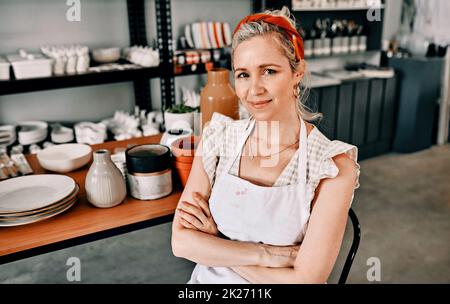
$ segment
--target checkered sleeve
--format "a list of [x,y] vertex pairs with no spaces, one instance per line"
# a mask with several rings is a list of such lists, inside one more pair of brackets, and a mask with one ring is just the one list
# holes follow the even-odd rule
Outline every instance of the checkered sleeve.
[[209,178],[211,187],[213,186],[216,174],[217,165],[219,158],[221,154],[224,149],[226,128],[229,123],[233,121],[233,119],[229,117],[216,112],[214,112],[210,122],[207,123],[204,128],[202,134],[202,159],[204,168]]
[[358,147],[336,140],[331,141],[321,134],[317,136],[312,144],[311,151],[310,172],[310,186],[313,194],[322,179],[329,178],[334,178],[339,174],[339,170],[332,158],[338,155],[345,153],[355,162],[357,169],[357,178],[354,189],[360,188],[359,187],[360,166],[358,162]]
[[354,162],[357,168],[357,178],[354,189],[359,188],[359,184],[360,166],[358,162],[358,147],[339,141],[335,140],[330,142],[323,156],[321,164],[321,168],[319,174],[319,180],[325,178],[335,178],[338,174],[339,170],[334,162],[332,158],[340,154],[346,153]]

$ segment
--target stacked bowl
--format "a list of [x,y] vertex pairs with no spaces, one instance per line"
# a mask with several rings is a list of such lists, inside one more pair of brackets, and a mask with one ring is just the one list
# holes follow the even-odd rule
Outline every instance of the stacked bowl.
[[3,125],[5,126],[0,126],[0,146],[7,146],[12,144],[16,141],[16,137],[15,126],[11,125]]
[[18,137],[20,145],[29,145],[37,143],[44,141],[47,137],[48,125],[46,122],[40,121],[26,121],[19,123],[19,128]]

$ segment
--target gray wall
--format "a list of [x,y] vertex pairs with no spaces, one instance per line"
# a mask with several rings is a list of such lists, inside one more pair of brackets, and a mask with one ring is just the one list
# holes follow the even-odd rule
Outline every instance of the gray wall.
[[[85,44],[92,48],[98,47],[117,46],[124,47],[129,45],[128,22],[125,0],[81,0],[81,22],[68,22],[65,17],[67,8],[65,0],[0,0],[0,54],[8,54],[22,48],[32,51],[38,51],[39,46],[46,44],[65,44],[76,43]],[[118,109],[132,111],[134,104],[134,95],[132,83],[120,83],[110,85],[94,86],[0,96],[0,124],[36,119],[51,121],[77,121],[86,120],[97,121],[110,116]],[[215,20],[228,22],[232,25],[237,24],[239,18],[251,12],[251,0],[172,0],[173,30],[174,37],[177,37],[184,24],[198,20]],[[154,0],[146,0],[147,33],[149,41],[156,39],[156,28]],[[176,78],[177,88],[181,85],[199,90],[205,80],[205,75]],[[159,80],[152,80],[152,107],[161,108]],[[176,90],[179,97],[180,89]]]
[[[76,43],[85,44],[92,48],[98,47],[117,46],[124,47],[129,45],[128,24],[125,0],[81,0],[81,22],[68,22],[65,17],[68,8],[63,0],[0,0],[0,55],[15,52],[20,48],[37,51],[39,46],[46,44],[63,44]],[[131,82],[110,85],[94,86],[0,96],[0,124],[36,119],[51,121],[78,121],[85,120],[96,121],[112,116],[116,109],[132,111],[134,103],[134,94]],[[215,20],[229,22],[232,28],[244,16],[251,12],[252,0],[172,0],[173,37],[178,37],[186,23],[202,20]],[[377,63],[378,55],[357,57],[321,60],[311,60],[309,64],[311,70],[315,71],[323,68],[340,67],[349,59]],[[385,39],[396,31],[401,0],[387,0],[385,27],[384,35]],[[180,87],[184,86],[199,91],[206,81],[206,75],[176,77],[177,102],[180,98]],[[146,0],[147,33],[149,42],[156,38],[154,0]],[[152,105],[154,109],[161,108],[159,80],[151,80],[152,96]]]

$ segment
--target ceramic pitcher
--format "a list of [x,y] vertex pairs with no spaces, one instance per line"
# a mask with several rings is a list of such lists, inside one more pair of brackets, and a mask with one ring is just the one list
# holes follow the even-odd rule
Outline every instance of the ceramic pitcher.
[[112,161],[108,150],[102,149],[94,152],[93,157],[93,162],[87,174],[85,182],[85,187],[88,201],[95,206],[101,208],[108,208],[113,207],[121,203],[126,198],[126,186],[125,181],[120,171]]

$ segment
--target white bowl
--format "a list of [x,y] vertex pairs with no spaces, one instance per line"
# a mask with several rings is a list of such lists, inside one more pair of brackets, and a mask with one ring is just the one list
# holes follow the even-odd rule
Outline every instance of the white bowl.
[[56,172],[61,173],[66,173],[80,168],[88,163],[91,159],[92,153],[92,149],[90,146],[82,144],[70,143],[72,144],[64,144],[51,146],[38,152],[37,158],[41,166],[45,169]]
[[48,125],[46,122],[42,121],[24,121],[19,123],[19,138],[28,139],[32,139],[37,137],[41,137],[47,134]]
[[98,62],[103,63],[109,63],[114,62],[119,60],[121,55],[121,49],[117,47],[113,47],[115,48],[106,48],[94,49],[92,55],[93,53],[93,59]]

